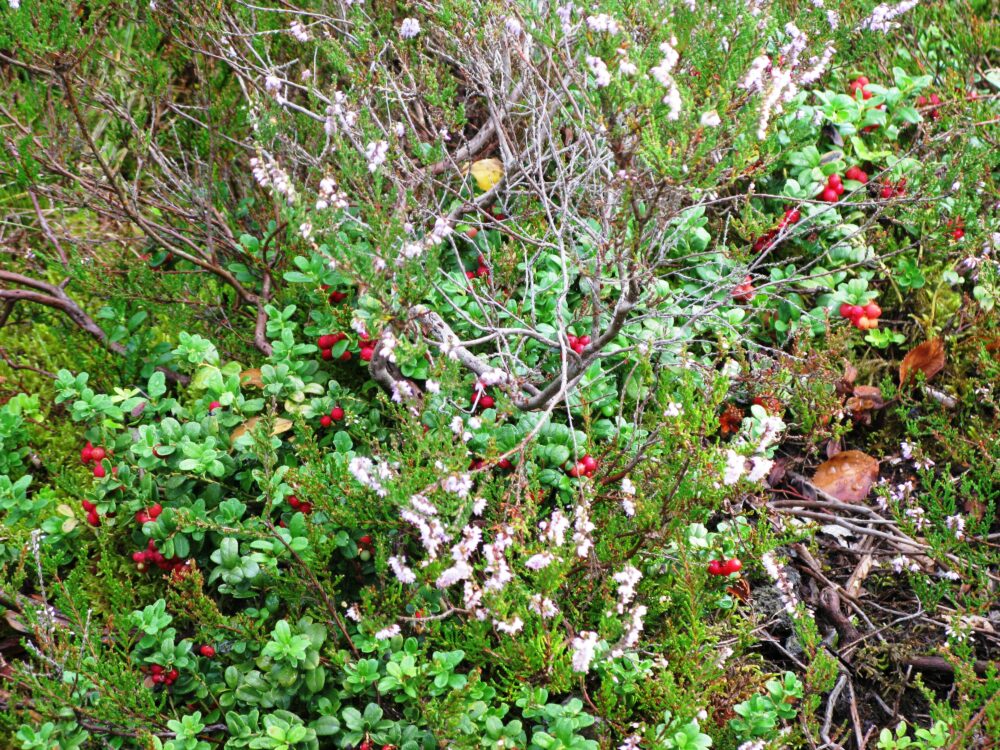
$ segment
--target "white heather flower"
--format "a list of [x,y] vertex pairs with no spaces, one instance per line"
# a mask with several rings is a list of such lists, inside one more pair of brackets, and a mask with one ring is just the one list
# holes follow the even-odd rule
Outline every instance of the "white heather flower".
[[959,514],[946,517],[945,521],[947,528],[953,531],[956,540],[961,540],[965,537],[964,533],[965,523],[964,517]]
[[626,516],[630,517],[634,517],[636,510],[635,503],[631,500],[627,498],[623,498],[621,502],[622,509]]
[[606,33],[610,35],[614,35],[618,33],[620,29],[616,20],[608,14],[603,13],[595,16],[587,16],[586,22],[589,29],[595,32]]
[[593,540],[589,534],[597,528],[590,520],[589,515],[589,505],[582,501],[575,506],[574,513],[574,530],[573,541],[576,546],[576,552],[577,556],[583,558],[587,557],[593,546]]
[[381,497],[386,497],[388,492],[379,480],[390,478],[391,474],[387,467],[376,465],[371,459],[364,457],[354,457],[349,464],[349,471],[359,483],[373,490]]
[[485,509],[487,504],[487,500],[483,497],[479,497],[475,499],[472,508],[472,514],[476,516],[480,516]]
[[558,614],[558,608],[552,600],[539,594],[534,594],[531,598],[529,604],[529,609],[537,614],[543,619],[549,619]]
[[750,458],[751,465],[751,469],[747,476],[747,480],[753,483],[761,481],[769,475],[774,462],[766,457],[756,455]]
[[524,564],[528,569],[536,571],[541,570],[549,566],[555,559],[553,555],[549,553],[539,553],[529,558]]
[[608,86],[611,81],[611,76],[605,63],[600,57],[592,56],[586,56],[586,62],[592,74],[594,75],[596,87],[600,88]]
[[290,24],[289,30],[293,37],[300,42],[305,42],[309,41],[309,35],[308,31],[300,21],[296,20]]
[[641,750],[641,737],[638,735],[631,735],[625,739],[621,745],[619,745],[618,750]]
[[508,380],[508,375],[504,371],[497,368],[493,368],[483,372],[478,379],[481,384],[486,387],[502,384]]
[[619,64],[619,72],[625,76],[632,76],[636,74],[639,68],[633,63],[626,59],[622,59]]
[[617,584],[618,597],[617,610],[620,615],[624,612],[626,605],[630,603],[635,596],[635,588],[642,577],[641,572],[632,565],[628,566],[613,576],[614,580]]
[[432,516],[437,515],[438,511],[436,507],[432,504],[426,496],[417,493],[411,496],[410,501],[411,508],[418,512],[428,516]]
[[374,173],[386,161],[388,152],[389,144],[383,140],[382,141],[372,142],[367,145],[365,153],[368,164],[369,172]]
[[909,560],[906,556],[901,555],[892,559],[890,563],[893,569],[894,573],[899,574],[903,572],[907,568]]
[[682,412],[682,404],[674,402],[670,402],[664,412],[664,416],[670,418],[680,416]]
[[399,624],[394,624],[376,632],[374,636],[376,640],[388,640],[401,633]]
[[766,746],[766,742],[763,740],[753,740],[745,742],[739,746],[738,750],[763,750]]
[[622,480],[621,485],[621,489],[622,493],[626,495],[633,496],[636,494],[636,489],[630,478],[626,476]]
[[592,631],[584,631],[572,640],[571,645],[573,650],[572,663],[573,670],[578,673],[587,673],[594,658],[596,648],[599,641],[599,637],[597,633]]
[[270,93],[277,95],[281,90],[282,86],[282,82],[280,78],[272,73],[266,76],[264,84],[265,90]]
[[827,10],[826,12],[827,20],[831,30],[836,30],[839,26],[840,22],[840,18],[838,13],[833,10]]
[[388,565],[393,571],[397,579],[404,584],[411,584],[416,581],[416,577],[413,571],[408,567],[404,556],[392,556],[387,559]]
[[506,551],[513,543],[513,534],[509,526],[505,526],[496,535],[492,543],[483,546],[483,555],[487,562],[486,571],[491,577],[484,583],[487,591],[501,591],[514,577],[506,558]]
[[567,3],[557,7],[555,11],[561,22],[562,30],[564,34],[569,32],[571,28],[571,20],[575,7],[573,3]]
[[420,33],[421,28],[418,20],[409,16],[402,21],[399,31],[399,37],[405,40],[414,38]]
[[540,536],[541,541],[549,542],[558,547],[563,545],[565,541],[565,535],[571,525],[571,521],[565,515],[561,510],[555,510],[548,521],[543,521],[539,523],[539,528],[542,533]]
[[451,567],[443,571],[439,576],[435,582],[436,587],[440,589],[445,589],[455,584],[472,576],[473,570],[471,566],[464,560],[459,560]]
[[718,127],[721,123],[721,118],[716,110],[710,110],[702,113],[700,120],[700,125],[703,127],[709,127],[713,128]]
[[[20,0],[8,0],[10,8],[15,10],[19,9],[20,5]],[[154,10],[156,9],[155,2],[150,2],[150,9]]]
[[745,470],[746,466],[746,458],[731,449],[727,449],[727,462],[723,477],[723,483],[726,485],[732,485],[738,482]]
[[520,617],[515,616],[513,620],[508,622],[494,620],[493,623],[498,631],[511,635],[516,635],[523,629],[524,623]]
[[362,616],[359,608],[357,604],[353,604],[346,609],[346,614],[348,618],[355,622],[360,622]]
[[770,551],[761,556],[761,561],[768,575],[775,583],[784,604],[786,612],[790,615],[794,615],[796,606],[798,602],[792,582],[784,572],[784,566],[779,564],[773,552]]
[[905,515],[911,519],[914,525],[915,530],[919,532],[923,530],[929,526],[929,522],[926,517],[924,509],[920,507],[912,507],[905,510]]
[[299,234],[303,239],[308,240],[312,233],[313,228],[311,223],[307,222],[303,222],[299,227]]
[[629,613],[629,622],[628,627],[622,638],[612,651],[611,655],[617,659],[624,655],[625,651],[633,649],[638,645],[640,635],[644,627],[643,619],[648,610],[646,606],[642,605],[638,605]]
[[404,138],[406,131],[405,124],[402,122],[396,122],[393,127],[395,135],[399,138]]

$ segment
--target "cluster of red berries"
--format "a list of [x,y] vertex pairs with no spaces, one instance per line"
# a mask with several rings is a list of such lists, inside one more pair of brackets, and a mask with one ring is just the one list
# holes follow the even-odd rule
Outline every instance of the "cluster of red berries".
[[747,275],[742,283],[736,285],[732,291],[732,297],[737,301],[746,303],[751,301],[754,295],[754,288],[752,282],[752,276]]
[[98,527],[101,525],[100,517],[97,511],[97,508],[95,504],[85,499],[81,501],[81,505],[86,514],[86,520],[91,526]]
[[328,415],[323,415],[320,419],[320,423],[322,427],[327,428],[331,426],[334,422],[338,422],[343,420],[345,416],[345,412],[343,408],[339,406],[335,406],[330,411]]
[[135,515],[135,519],[138,523],[143,524],[155,521],[162,512],[163,508],[160,503],[156,503],[151,506],[137,511]]
[[931,107],[931,108],[928,114],[931,119],[936,120],[940,118],[940,113],[937,108],[942,104],[942,101],[937,94],[932,93],[928,98],[922,95],[917,98],[916,103],[918,107]]
[[153,683],[168,686],[172,685],[179,676],[179,672],[175,667],[168,670],[163,666],[158,664],[153,664],[149,669]]
[[[379,750],[371,740],[366,738],[358,746],[357,750]],[[389,744],[384,744],[380,750],[396,750],[396,746]]]
[[[346,293],[334,290],[335,291],[330,292],[328,299],[330,304],[338,304],[348,297]],[[330,285],[322,285],[322,290],[327,292],[330,288]]]
[[883,184],[880,193],[882,199],[887,200],[896,197],[905,197],[906,193],[906,189],[907,179],[904,177],[894,184],[890,180]]
[[754,249],[757,253],[762,252],[770,247],[775,237],[789,225],[797,223],[801,220],[801,212],[795,208],[786,209],[781,219],[779,219],[777,226],[756,239],[754,243]]
[[850,304],[846,302],[840,306],[839,311],[841,316],[851,321],[852,325],[861,330],[870,330],[878,327],[878,319],[883,311],[874,301],[870,301],[863,306]]
[[823,190],[818,194],[817,198],[825,202],[834,203],[838,201],[840,196],[844,193],[845,189],[842,183],[842,177],[838,174],[834,173],[828,176],[827,183]]
[[957,241],[961,240],[964,236],[964,220],[960,217],[953,220],[949,219],[946,223],[946,225],[951,231],[951,235],[954,240]]
[[373,358],[376,342],[370,338],[367,333],[360,333],[359,338],[360,356],[361,360],[368,362]]
[[[347,338],[345,334],[340,332],[321,336],[317,339],[317,343],[322,359],[329,360],[333,358],[332,349],[337,343]],[[350,351],[345,350],[338,358],[342,361],[346,361],[350,360],[352,355]]]
[[172,571],[185,565],[185,561],[178,557],[175,557],[167,559],[156,547],[155,540],[148,540],[147,549],[134,552],[132,556],[133,561],[137,564],[137,570],[143,572],[148,568],[147,563],[152,563],[162,570],[168,571]]
[[93,463],[93,476],[96,478],[104,478],[107,474],[102,462],[110,453],[100,446],[94,446],[88,441],[80,454],[82,462],[85,464]]
[[716,576],[728,576],[739,572],[742,568],[742,562],[737,558],[732,558],[727,560],[715,559],[709,562],[708,567],[708,574]]
[[575,478],[586,476],[591,478],[595,473],[598,467],[598,463],[596,459],[588,454],[584,456],[567,470],[568,475]]
[[373,541],[371,535],[364,535],[358,539],[359,558],[366,563],[371,557],[375,550]]
[[869,177],[859,166],[855,165],[848,168],[845,172],[845,177],[850,180],[856,181],[862,184],[867,184]]
[[571,335],[566,335],[571,348],[577,355],[582,354],[585,349],[591,344],[591,337],[588,335],[579,336]]
[[472,279],[477,277],[482,278],[488,277],[490,272],[488,265],[486,263],[484,256],[480,254],[477,257],[477,269],[474,271],[466,271],[467,278]]
[[495,398],[487,392],[487,387],[478,381],[474,385],[470,400],[473,409],[479,409],[481,410],[495,407]]
[[850,82],[848,88],[852,96],[855,96],[860,89],[864,100],[868,100],[872,97],[872,93],[866,88],[870,82],[868,78],[864,76],[858,76],[857,78]]
[[313,507],[311,503],[305,501],[301,501],[294,495],[290,495],[287,499],[289,506],[293,509],[307,515],[311,514]]

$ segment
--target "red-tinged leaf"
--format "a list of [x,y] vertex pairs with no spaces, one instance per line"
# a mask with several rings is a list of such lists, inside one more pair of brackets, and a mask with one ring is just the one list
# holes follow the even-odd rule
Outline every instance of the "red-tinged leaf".
[[815,472],[812,482],[815,487],[844,502],[860,502],[866,498],[879,475],[879,462],[874,458],[860,451],[852,450],[839,453],[820,465]]

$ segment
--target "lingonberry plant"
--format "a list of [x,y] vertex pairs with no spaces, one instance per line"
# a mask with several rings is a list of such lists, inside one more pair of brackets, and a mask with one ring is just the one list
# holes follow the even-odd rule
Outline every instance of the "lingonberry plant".
[[[988,2],[687,0],[597,3],[243,3],[10,0],[0,11],[0,205],[0,598],[8,628],[0,671],[4,731],[22,748],[427,750],[444,746],[547,750],[809,747],[905,742],[904,717],[923,741],[953,730],[955,748],[997,734],[995,571],[997,231],[997,71]],[[920,671],[949,684],[910,683]]]

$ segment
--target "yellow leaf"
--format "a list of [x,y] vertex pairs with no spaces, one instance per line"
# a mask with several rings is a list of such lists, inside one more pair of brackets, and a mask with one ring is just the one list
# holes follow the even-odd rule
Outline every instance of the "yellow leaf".
[[[254,427],[260,419],[259,417],[253,417],[235,428],[232,432],[229,441],[234,442]],[[293,421],[282,418],[276,418],[271,433],[272,437],[291,430],[293,426]]]
[[480,190],[487,192],[500,182],[504,175],[503,165],[497,158],[489,158],[476,161],[471,166],[471,174]]

